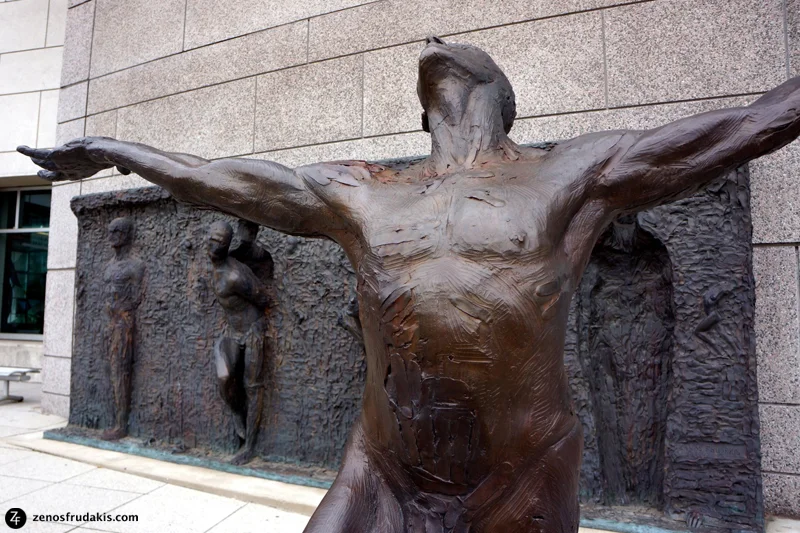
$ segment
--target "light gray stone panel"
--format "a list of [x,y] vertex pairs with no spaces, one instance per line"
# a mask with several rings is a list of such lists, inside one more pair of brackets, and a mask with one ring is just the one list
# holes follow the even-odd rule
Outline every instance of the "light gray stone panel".
[[118,110],[117,127],[117,137],[122,140],[141,142],[164,150],[190,153],[209,158],[252,153],[253,131],[253,114],[255,94],[255,77],[138,104]]
[[43,379],[42,386],[42,392],[54,393],[66,396],[70,395],[70,381],[71,359],[66,357],[57,357],[45,355],[42,361],[42,375]]
[[362,126],[362,72],[363,60],[361,56],[352,56],[344,58],[317,63],[258,76],[256,122],[255,151],[265,151],[281,148],[341,140],[361,136]]
[[69,85],[87,79],[89,74],[92,36],[94,19],[95,1],[93,0],[77,5],[67,11],[65,35],[65,41],[63,49],[63,68],[61,74],[61,85]]
[[483,0],[389,0],[381,2],[376,2],[310,19],[309,33],[309,57],[311,61],[421,40],[430,34],[446,35],[539,18],[548,17],[623,3],[619,0],[506,0],[500,2],[487,2]]
[[72,357],[72,343],[74,296],[75,276],[74,269],[66,270],[51,270],[47,273],[44,333],[44,354],[65,357]]
[[60,91],[55,90],[41,92],[41,97],[39,109],[38,134],[37,137],[37,147],[53,147],[56,141],[57,125],[57,117]]
[[0,58],[0,95],[16,93],[55,89],[59,88],[59,78],[62,62],[62,51],[61,47],[57,47],[4,54]]
[[720,109],[747,105],[757,97],[735,97],[689,102],[684,102],[629,108],[615,109],[523,119],[516,122],[510,135],[516,142],[525,143],[556,141],[570,139],[585,134],[599,131],[620,129],[641,130],[656,128],[695,114]]
[[85,126],[85,119],[79,119],[64,123],[58,124],[56,132],[56,145],[61,145],[74,139],[84,136]]
[[767,402],[800,404],[800,321],[798,317],[798,265],[796,248],[791,246],[779,247],[755,247],[753,254],[753,267],[756,284],[756,313],[755,320],[758,386],[760,400]]
[[759,406],[761,427],[762,469],[766,471],[796,474],[800,474],[800,446],[800,405],[784,405],[762,404]]
[[0,116],[2,120],[0,124],[0,152],[16,150],[16,146],[23,144],[31,146],[36,145],[37,131],[37,121],[39,109],[40,97],[39,93],[21,94],[0,96]]
[[44,393],[43,391],[41,401],[41,406],[43,414],[49,414],[59,416],[65,419],[69,417],[69,397],[50,393]]
[[29,158],[23,156],[14,150],[13,152],[0,152],[0,178],[22,176],[31,176],[36,174],[39,169],[36,165],[31,162]]
[[508,76],[516,93],[517,115],[521,117],[603,108],[605,104],[604,62],[603,58],[602,19],[598,12],[573,15],[455,36],[451,40],[475,45],[485,50]]
[[307,23],[303,21],[193,50],[154,61],[92,80],[89,92],[89,113],[94,113],[197,88],[279,69],[305,62],[306,54]]
[[782,0],[729,0],[725,2],[699,2],[695,0],[662,0],[605,10],[609,105],[616,106],[756,92],[770,89],[786,79],[786,56],[784,42]]
[[422,109],[416,90],[418,71],[418,57],[423,47],[422,43],[416,42],[409,45],[387,48],[364,54],[364,135],[369,136],[421,130],[421,115]]
[[[766,513],[781,516],[787,516],[800,517],[800,476],[768,472],[764,472],[762,475],[765,509]],[[786,530],[787,533],[793,530]]]
[[86,121],[85,136],[95,136],[116,137],[117,110],[110,111],[97,114],[86,117]]
[[180,52],[183,46],[183,27],[185,11],[185,0],[160,0],[155,6],[151,0],[97,0],[91,59],[91,76],[95,77],[167,55]]
[[[3,366],[36,368],[41,369],[42,365],[43,349],[42,341],[0,340],[0,361]],[[36,382],[41,383],[41,373],[31,375],[31,382]]]
[[276,26],[318,15],[365,3],[371,0],[309,0],[301,2],[281,0],[239,0],[235,2],[214,0],[189,0],[187,4],[186,21],[186,49],[187,49]]
[[61,89],[58,108],[58,123],[67,122],[82,117],[86,114],[86,107],[88,86],[88,82],[83,82]]
[[64,44],[67,7],[67,0],[49,0],[49,7],[47,29],[46,46],[60,46]]
[[800,164],[800,143],[795,142],[780,150],[752,162],[750,166],[751,170],[751,195],[753,223],[753,241],[757,243],[780,243],[800,241],[800,188],[798,184]]
[[[68,182],[63,185],[55,186],[52,191],[50,221],[50,230],[48,250],[48,269],[74,268],[76,264],[76,257],[78,230],[77,220],[69,205],[71,198],[81,194],[81,184],[77,182]],[[47,352],[51,355],[69,355],[61,352]]]
[[786,0],[787,22],[787,34],[790,68],[790,74],[793,76],[800,74],[800,0]]
[[27,0],[23,1],[0,3],[0,48],[0,53],[38,48],[44,47],[47,27],[48,0]]
[[260,153],[253,156],[254,158],[270,160],[292,168],[319,162],[342,160],[362,160],[373,161],[418,155],[424,155],[430,153],[431,144],[430,137],[427,133],[418,132],[324,144]]

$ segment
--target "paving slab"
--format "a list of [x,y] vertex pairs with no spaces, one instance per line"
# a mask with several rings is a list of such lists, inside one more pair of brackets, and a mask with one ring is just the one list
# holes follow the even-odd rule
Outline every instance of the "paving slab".
[[0,475],[0,504],[36,491],[51,485],[50,482],[17,478]]
[[[142,496],[136,493],[86,487],[77,490],[74,486],[58,483],[7,501],[3,505],[7,508],[19,508],[25,510],[30,520],[32,514],[55,515],[61,515],[66,517],[65,523],[75,525],[81,525],[84,521],[74,519],[87,514],[108,513]],[[156,528],[149,531],[170,531],[172,530]]]

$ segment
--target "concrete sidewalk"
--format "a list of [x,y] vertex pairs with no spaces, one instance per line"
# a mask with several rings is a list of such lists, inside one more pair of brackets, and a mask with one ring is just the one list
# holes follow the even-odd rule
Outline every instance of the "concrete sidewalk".
[[[15,384],[13,393],[26,397],[22,403],[0,405],[0,518],[11,508],[21,508],[27,514],[27,524],[18,531],[27,532],[62,533],[69,531],[133,533],[167,532],[172,533],[233,533],[262,532],[301,533],[308,520],[308,516],[175,485],[27,449],[12,442],[35,443],[42,430],[66,425],[62,418],[42,414],[38,404],[40,384]],[[71,517],[61,517],[63,521],[44,523],[31,521],[34,514],[63,515],[67,513],[80,516],[86,514],[137,515],[137,522],[77,521]],[[106,453],[84,447],[84,453]],[[9,530],[1,520],[0,531]]]
[[[42,414],[39,406],[40,384],[15,384],[13,393],[25,396],[25,402],[14,404],[0,404],[0,517],[4,517],[9,509],[20,508],[27,514],[27,524],[18,531],[29,532],[62,533],[67,531],[133,533],[145,532],[186,533],[301,533],[314,509],[324,494],[323,490],[237,475],[55,441],[42,439],[41,431],[65,425],[66,421],[58,417]],[[74,517],[59,516],[54,522],[33,522],[33,515],[67,515],[102,514],[121,519],[123,515],[135,515],[138,521],[84,521]],[[770,519],[766,533],[800,533],[800,521]],[[581,528],[581,533],[603,533],[596,530]],[[0,519],[0,531],[10,531]]]

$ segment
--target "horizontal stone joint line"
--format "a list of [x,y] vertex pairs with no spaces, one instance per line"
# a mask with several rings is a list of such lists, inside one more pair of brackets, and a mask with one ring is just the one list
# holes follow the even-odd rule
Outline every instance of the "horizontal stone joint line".
[[[89,76],[89,80],[95,80],[151,63],[163,60],[174,56],[212,46],[221,43],[276,29],[303,21],[321,17],[342,11],[358,8],[380,2],[385,0],[377,0],[369,3],[354,6],[304,19],[301,19],[238,35],[183,50],[179,52],[168,54],[109,72],[93,77]],[[634,5],[654,2],[657,0],[634,0],[629,2],[609,6],[580,10],[572,12],[533,18],[496,25],[478,27],[470,30],[453,33],[443,33],[440,37],[451,37],[476,32],[523,24],[531,22],[558,18],[587,13],[612,9]],[[422,43],[425,39],[414,39],[393,44],[319,59],[311,61],[307,60],[305,64],[309,65],[371,52],[418,43]],[[295,65],[266,71],[256,75],[266,74],[294,68],[301,65]],[[209,85],[203,87],[211,86],[247,78],[249,76]],[[310,26],[309,28],[308,42],[310,43]],[[179,94],[185,91],[170,94]]]
[[762,474],[773,474],[782,475],[800,478],[800,473],[784,472],[777,471],[767,470],[762,469]]

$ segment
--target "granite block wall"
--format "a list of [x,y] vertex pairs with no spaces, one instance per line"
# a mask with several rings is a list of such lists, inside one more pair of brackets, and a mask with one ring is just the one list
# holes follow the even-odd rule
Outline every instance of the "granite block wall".
[[[68,0],[58,140],[84,135],[109,135],[209,157],[249,156],[274,160],[292,166],[322,160],[347,158],[376,159],[428,153],[430,140],[421,130],[415,93],[416,57],[427,34],[480,45],[492,54],[516,87],[519,115],[511,135],[518,143],[557,140],[600,129],[654,127],[689,114],[747,104],[800,70],[800,0],[507,0],[500,2],[473,0],[350,0],[295,2],[272,0],[166,0],[155,5],[143,0]],[[796,459],[800,429],[800,344],[798,250],[800,235],[800,142],[751,164],[757,305],[756,318],[765,498],[768,512],[800,515],[800,465]],[[48,287],[51,297],[45,334],[45,355],[69,358],[77,226],[67,204],[73,195],[127,188],[144,184],[137,176],[113,176],[108,172],[82,183],[57,185],[54,189]],[[44,402],[47,409],[65,415],[69,405],[62,379],[68,364],[47,365]]]

